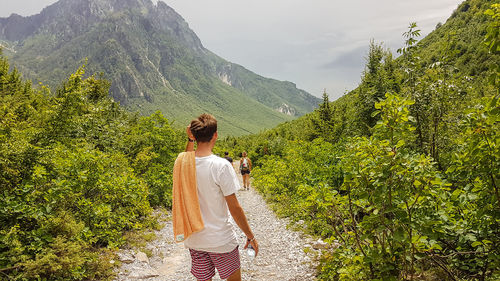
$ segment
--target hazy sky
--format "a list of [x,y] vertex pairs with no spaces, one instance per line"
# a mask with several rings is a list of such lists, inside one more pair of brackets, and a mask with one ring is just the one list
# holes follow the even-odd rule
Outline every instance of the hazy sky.
[[[424,36],[434,29],[438,22],[444,23],[462,0],[276,0],[162,0],[181,14],[200,38],[205,47],[229,61],[240,64],[262,76],[294,82],[298,87],[320,97],[325,88],[332,99],[339,97],[347,90],[351,90],[358,85],[364,65],[370,39],[383,43],[394,52],[403,44],[401,34],[406,31],[408,23],[416,21]],[[57,0],[0,0],[0,17],[5,17],[13,13],[24,15],[36,14]]]

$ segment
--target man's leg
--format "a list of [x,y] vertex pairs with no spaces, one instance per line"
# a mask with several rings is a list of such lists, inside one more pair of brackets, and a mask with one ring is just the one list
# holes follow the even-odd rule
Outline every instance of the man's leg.
[[211,258],[217,269],[219,274],[220,278],[224,280],[237,281],[241,281],[240,264],[239,247],[237,246],[233,251],[226,253],[210,253]]
[[233,273],[227,280],[228,281],[241,281],[241,270],[239,269]]
[[209,253],[203,251],[199,251],[191,249],[189,249],[192,260],[192,265],[191,272],[197,280],[203,280],[210,281],[215,274],[215,266],[212,261]]

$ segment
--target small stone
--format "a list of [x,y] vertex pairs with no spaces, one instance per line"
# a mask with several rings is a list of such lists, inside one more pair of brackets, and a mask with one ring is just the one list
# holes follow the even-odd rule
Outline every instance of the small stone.
[[333,249],[334,248],[335,249],[340,247],[341,245],[338,240],[334,240],[331,245]]
[[328,244],[322,240],[320,239],[317,240],[319,241],[315,241],[317,242],[313,244],[313,248],[316,249],[324,249],[328,248]]
[[146,254],[140,251],[138,251],[136,255],[137,260],[141,262],[149,263],[149,260]]
[[144,269],[142,270],[136,271],[129,275],[129,278],[138,279],[146,279],[156,277],[160,275],[154,270],[152,269]]
[[118,253],[117,255],[119,260],[124,263],[128,263],[127,264],[134,262],[134,257],[129,253]]

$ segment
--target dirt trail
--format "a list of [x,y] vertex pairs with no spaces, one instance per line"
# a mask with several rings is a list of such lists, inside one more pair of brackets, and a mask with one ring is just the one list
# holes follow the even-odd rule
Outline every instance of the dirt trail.
[[[309,238],[288,229],[286,220],[276,218],[274,214],[267,206],[262,198],[252,187],[249,191],[240,190],[237,196],[244,209],[250,224],[259,243],[260,249],[259,256],[251,261],[243,249],[245,238],[244,234],[236,227],[239,241],[242,271],[242,280],[254,280],[258,281],[273,280],[314,280],[314,270],[311,262],[314,250],[306,254],[303,249],[312,247],[316,242]],[[167,214],[162,217],[166,220],[164,227],[156,232],[156,239],[148,244],[146,248],[150,255],[149,257],[139,251],[131,249],[120,251],[121,267],[117,270],[118,276],[116,280],[130,280],[173,281],[196,280],[190,273],[190,258],[188,250],[181,244],[174,243],[171,222]],[[221,280],[217,273],[213,280]]]

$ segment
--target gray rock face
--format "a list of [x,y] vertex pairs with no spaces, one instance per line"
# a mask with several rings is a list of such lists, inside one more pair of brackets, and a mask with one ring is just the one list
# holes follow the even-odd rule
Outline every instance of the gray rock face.
[[144,24],[166,31],[169,31],[172,36],[176,36],[179,41],[183,41],[196,50],[202,50],[204,49],[199,39],[180,15],[171,8],[161,1],[155,6],[151,0],[60,0],[54,4],[43,9],[41,13],[33,16],[25,17],[15,14],[7,18],[0,18],[0,37],[10,41],[20,41],[35,34],[56,34],[66,40],[76,37],[87,31],[99,22],[108,18],[119,12],[128,13],[138,12],[150,21]]
[[285,103],[283,103],[277,110],[282,113],[292,116],[294,116],[296,115],[295,108],[291,107]]

